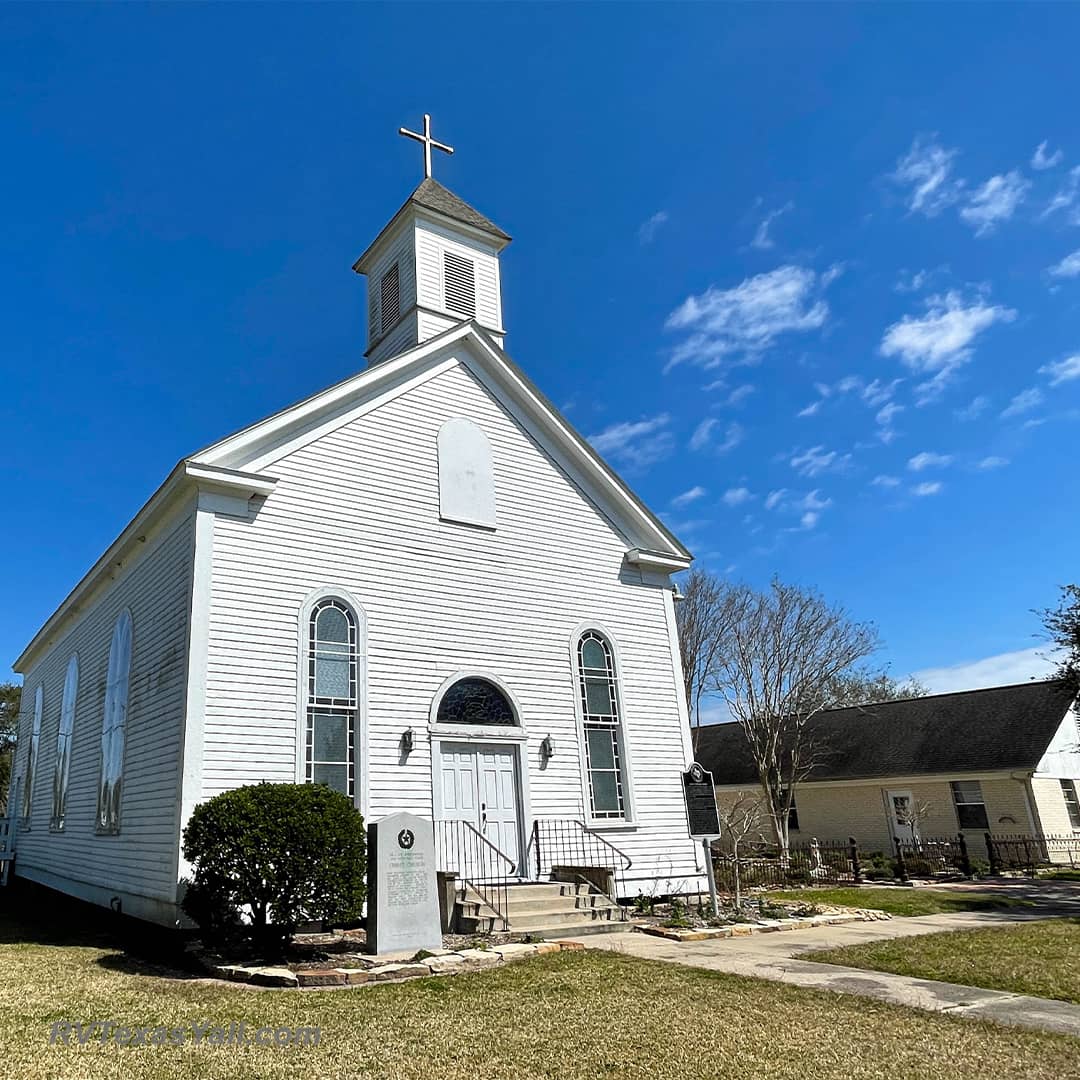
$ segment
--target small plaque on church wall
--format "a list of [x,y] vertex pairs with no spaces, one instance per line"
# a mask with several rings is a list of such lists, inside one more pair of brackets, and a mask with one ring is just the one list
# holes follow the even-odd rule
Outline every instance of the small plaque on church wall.
[[367,939],[368,951],[374,953],[413,952],[422,949],[437,950],[442,948],[441,920],[437,888],[433,825],[431,821],[408,813],[399,813],[385,818],[368,826],[368,896]]
[[719,820],[712,774],[695,762],[682,775],[690,837],[696,839],[712,839],[720,836]]

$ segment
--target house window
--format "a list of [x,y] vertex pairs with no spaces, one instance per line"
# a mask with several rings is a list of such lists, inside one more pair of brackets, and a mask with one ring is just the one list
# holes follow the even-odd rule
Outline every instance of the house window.
[[1070,779],[1061,779],[1060,783],[1072,829],[1080,829],[1080,808],[1075,781]]
[[120,615],[115,624],[109,653],[101,741],[101,761],[96,828],[99,833],[118,833],[120,826],[120,806],[132,644],[132,622],[130,613],[125,610]]
[[444,251],[444,283],[445,305],[448,310],[468,318],[474,317],[476,313],[475,267],[473,261],[448,251]]
[[398,322],[400,314],[400,291],[399,264],[395,262],[383,275],[380,281],[380,331],[383,335]]
[[[800,830],[797,803],[796,798],[792,794],[791,802],[788,813],[788,826],[789,832]],[[785,798],[787,793],[785,792]]]
[[612,648],[607,639],[593,629],[580,636],[577,647],[578,674],[585,743],[586,770],[591,816],[595,819],[625,819],[627,815],[627,799],[622,725],[618,683]]
[[980,783],[976,781],[951,782],[952,794],[960,829],[989,829],[988,820]]
[[309,622],[308,674],[306,732],[306,779],[308,783],[324,784],[354,799],[356,788],[356,726],[359,703],[357,622],[352,610],[339,599],[328,598],[319,602],[312,612]]
[[32,795],[37,765],[39,757],[39,747],[43,708],[43,687],[39,684],[35,692],[32,728],[27,763],[25,781],[22,797],[22,817],[29,819],[32,806]]
[[77,655],[72,655],[69,661],[65,678],[57,740],[55,770],[54,775],[52,812],[50,826],[55,829],[63,829],[66,809],[66,800],[70,762],[70,751],[79,675],[79,667]]

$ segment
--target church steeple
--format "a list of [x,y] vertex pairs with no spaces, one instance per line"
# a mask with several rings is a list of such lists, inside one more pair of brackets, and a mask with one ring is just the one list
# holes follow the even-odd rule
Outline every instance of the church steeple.
[[465,320],[474,319],[502,345],[503,335],[499,255],[511,238],[487,218],[431,177],[431,148],[453,154],[453,149],[430,138],[430,117],[426,115],[423,136],[400,128],[400,133],[425,144],[425,177],[352,268],[368,278],[368,344],[365,354],[371,364],[393,357]]

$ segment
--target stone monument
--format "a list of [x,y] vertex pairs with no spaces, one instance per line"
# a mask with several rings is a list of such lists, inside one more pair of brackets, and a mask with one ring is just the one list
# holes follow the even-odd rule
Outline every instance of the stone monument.
[[408,813],[397,813],[368,825],[368,886],[367,945],[371,953],[412,952],[422,949],[437,950],[442,947],[439,901],[437,890],[433,825],[431,821]]

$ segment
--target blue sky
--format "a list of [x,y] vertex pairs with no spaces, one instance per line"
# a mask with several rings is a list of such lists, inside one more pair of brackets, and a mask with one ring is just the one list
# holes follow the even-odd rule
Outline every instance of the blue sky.
[[762,584],[773,574],[813,585],[880,629],[894,673],[936,669],[929,681],[939,689],[1024,678],[1037,667],[1034,608],[1054,603],[1058,584],[1077,580],[1076,438],[1080,430],[1080,71],[1074,60],[1080,8],[1059,6],[446,6],[9,6],[0,11],[0,191],[6,211],[0,238],[4,447],[0,475],[8,500],[0,652],[11,660],[181,456],[361,368],[365,287],[349,266],[420,178],[419,149],[395,133],[428,113],[456,156],[436,161],[436,176],[515,236],[502,261],[509,351],[711,568]]

